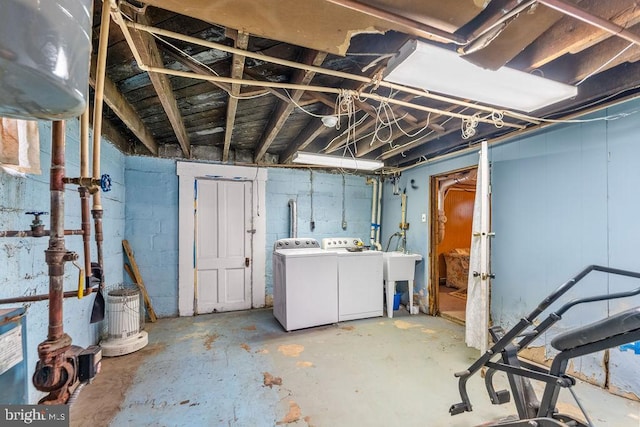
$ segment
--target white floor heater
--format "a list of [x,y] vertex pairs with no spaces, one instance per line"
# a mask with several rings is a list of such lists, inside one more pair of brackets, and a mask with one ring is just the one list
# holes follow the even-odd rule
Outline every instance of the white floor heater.
[[106,305],[107,319],[107,336],[106,340],[101,341],[102,353],[105,357],[119,356],[131,353],[141,349],[147,345],[148,341],[148,335],[146,331],[142,330],[143,324],[143,318],[141,314],[140,293],[137,289],[127,288],[119,288],[111,290],[107,293]]

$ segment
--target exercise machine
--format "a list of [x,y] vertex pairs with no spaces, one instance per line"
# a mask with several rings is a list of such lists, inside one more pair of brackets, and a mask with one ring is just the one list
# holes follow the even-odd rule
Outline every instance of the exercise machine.
[[[640,294],[640,287],[630,291],[575,299],[563,305],[540,321],[536,321],[542,313],[592,271],[596,271],[640,279],[640,273],[600,266],[591,265],[563,284],[541,302],[527,317],[523,318],[506,333],[500,326],[489,327],[489,332],[494,344],[466,370],[454,374],[459,380],[459,391],[462,401],[451,406],[449,411],[452,416],[473,410],[466,388],[467,379],[485,368],[485,385],[492,404],[503,404],[509,402],[512,396],[518,415],[482,426],[518,427],[523,426],[553,427],[566,426],[586,427],[592,426],[590,419],[572,389],[575,379],[565,373],[568,363],[571,359],[640,340],[640,307],[636,307],[572,330],[559,334],[552,339],[551,346],[559,351],[548,368],[519,359],[518,354],[559,320],[570,309],[580,304],[630,297]],[[555,410],[559,392],[563,387],[570,391],[584,416],[584,421]],[[495,390],[493,383],[494,374],[499,371],[506,373],[511,390]],[[542,400],[538,399],[530,380],[545,382]]]

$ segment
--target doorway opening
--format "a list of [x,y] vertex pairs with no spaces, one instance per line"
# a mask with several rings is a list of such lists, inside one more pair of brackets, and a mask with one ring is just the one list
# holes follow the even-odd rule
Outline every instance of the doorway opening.
[[430,314],[441,316],[461,324],[465,324],[467,291],[474,205],[476,191],[477,167],[473,167],[446,173],[446,174],[431,177],[431,226],[430,251],[429,310]]

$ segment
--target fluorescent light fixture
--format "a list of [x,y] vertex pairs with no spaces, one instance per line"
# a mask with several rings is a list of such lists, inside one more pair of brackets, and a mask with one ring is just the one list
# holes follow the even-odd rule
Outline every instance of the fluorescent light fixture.
[[292,161],[293,163],[297,163],[331,167],[343,169],[352,169],[366,171],[373,171],[382,168],[385,164],[380,161],[334,156],[297,151],[294,155]]
[[401,48],[399,54],[390,60],[384,77],[386,81],[410,86],[504,108],[530,112],[577,95],[577,87],[554,81],[535,75],[505,67],[495,71],[482,68],[467,61],[454,52],[412,39]]

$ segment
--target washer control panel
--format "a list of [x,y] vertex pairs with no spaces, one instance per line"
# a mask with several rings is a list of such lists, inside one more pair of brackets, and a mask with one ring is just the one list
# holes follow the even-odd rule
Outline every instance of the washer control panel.
[[288,238],[277,240],[274,244],[274,250],[283,249],[291,249],[314,248],[320,248],[320,244],[316,239],[310,238]]
[[336,238],[324,238],[321,245],[322,249],[337,249],[360,248],[364,247],[364,243],[361,239],[352,237],[340,237]]

